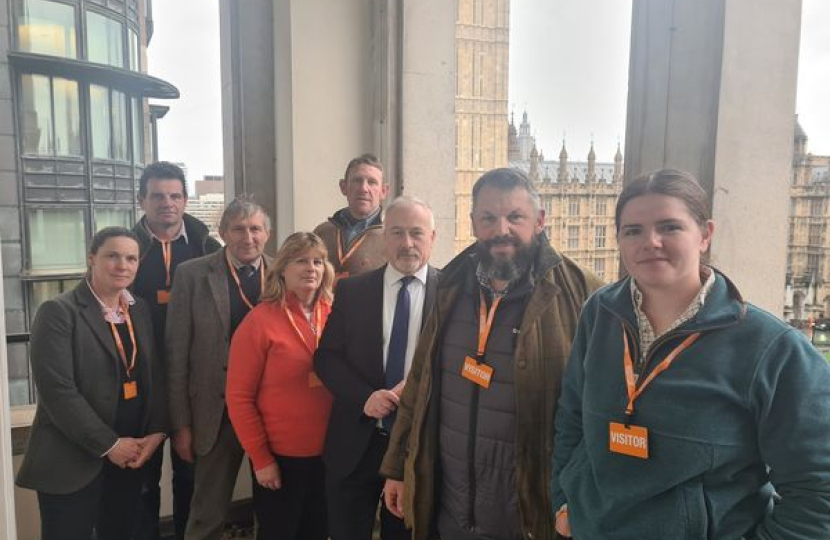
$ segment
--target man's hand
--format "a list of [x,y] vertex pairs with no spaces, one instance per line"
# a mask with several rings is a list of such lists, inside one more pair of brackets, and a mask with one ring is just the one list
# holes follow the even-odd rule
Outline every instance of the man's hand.
[[405,385],[406,380],[405,378],[399,382],[395,387],[390,390],[400,398],[402,395],[403,390]]
[[395,410],[399,402],[399,396],[391,390],[381,389],[372,393],[364,405],[364,414],[369,417],[377,419],[381,419],[387,416]]
[[404,519],[404,482],[397,480],[387,479],[384,486],[384,501],[389,512],[399,518]]
[[273,490],[277,490],[281,488],[281,475],[279,467],[276,462],[275,462],[259,470],[255,471],[256,481],[264,488]]
[[142,447],[138,439],[127,437],[123,437],[118,439],[115,446],[105,455],[112,463],[121,468],[125,468],[129,463],[137,459],[141,453]]
[[193,440],[192,429],[189,425],[184,427],[180,428],[173,434],[172,440],[173,448],[182,460],[191,463],[195,461],[193,449]]
[[138,457],[134,460],[127,463],[127,466],[131,468],[137,469],[143,466],[152,456],[160,444],[162,444],[165,439],[165,435],[162,433],[156,433],[145,436],[144,438],[138,439],[138,441],[141,446],[141,451]]

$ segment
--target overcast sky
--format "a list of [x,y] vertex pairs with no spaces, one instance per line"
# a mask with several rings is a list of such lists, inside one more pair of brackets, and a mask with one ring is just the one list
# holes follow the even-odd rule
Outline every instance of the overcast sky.
[[[618,141],[624,143],[631,0],[514,0],[511,4],[510,105],[519,124],[523,110],[527,109],[534,134],[547,159],[557,159],[564,136],[571,159],[585,159],[593,138],[599,161],[611,161]],[[218,0],[154,0],[155,33],[148,50],[150,73],[176,84],[182,99],[163,102],[172,108],[159,125],[160,158],[186,163],[191,180],[201,179],[205,174],[222,174],[222,140]],[[809,137],[809,150],[815,154],[830,155],[830,33],[825,29],[830,16],[830,0],[804,0],[798,100],[799,119]]]

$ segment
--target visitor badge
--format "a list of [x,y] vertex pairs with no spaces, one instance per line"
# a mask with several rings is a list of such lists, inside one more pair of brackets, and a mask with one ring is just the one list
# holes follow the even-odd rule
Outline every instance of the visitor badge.
[[323,384],[322,382],[316,374],[316,373],[312,371],[310,372],[309,373],[308,380],[309,388],[314,388],[322,386]]
[[130,400],[136,398],[138,394],[137,381],[128,381],[123,384],[123,390],[124,400]]
[[638,426],[611,422],[609,433],[609,448],[611,452],[626,455],[643,459],[648,459],[649,455],[648,446],[648,432],[647,428]]
[[165,290],[158,290],[157,293],[157,303],[161,305],[166,304],[168,303],[169,299],[169,291]]
[[479,363],[473,358],[467,356],[463,365],[461,375],[465,378],[486,389],[489,388],[493,373],[493,368],[484,364]]

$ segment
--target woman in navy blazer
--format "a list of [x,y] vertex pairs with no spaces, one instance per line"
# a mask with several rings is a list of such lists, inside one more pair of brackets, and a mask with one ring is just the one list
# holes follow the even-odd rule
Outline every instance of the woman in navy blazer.
[[126,228],[108,227],[98,232],[91,241],[86,278],[76,288],[42,304],[32,325],[30,356],[38,397],[37,409],[26,453],[17,480],[19,485],[37,491],[41,517],[42,540],[90,540],[94,529],[99,540],[126,538],[132,529],[132,521],[141,486],[141,467],[164,439],[166,431],[165,394],[155,351],[151,323],[147,306],[128,292],[138,267],[139,249],[135,235]]

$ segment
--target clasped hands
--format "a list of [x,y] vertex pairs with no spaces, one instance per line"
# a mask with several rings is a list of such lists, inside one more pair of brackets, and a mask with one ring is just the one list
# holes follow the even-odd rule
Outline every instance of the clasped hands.
[[142,438],[124,437],[119,438],[114,447],[108,452],[106,456],[112,463],[121,468],[130,468],[137,469],[143,466],[150,458],[160,444],[164,441],[165,437],[164,433],[153,433]]
[[384,389],[377,390],[370,395],[364,405],[363,411],[366,416],[380,420],[384,418],[396,410],[404,387],[405,381],[401,381],[395,387],[390,390]]

